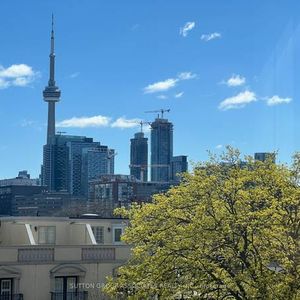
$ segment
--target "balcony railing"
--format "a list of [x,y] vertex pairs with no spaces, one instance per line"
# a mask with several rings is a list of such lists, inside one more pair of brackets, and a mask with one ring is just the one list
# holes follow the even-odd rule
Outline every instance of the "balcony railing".
[[44,262],[53,261],[54,259],[54,249],[52,248],[25,248],[23,249],[18,249],[18,261],[21,262]]
[[82,248],[82,260],[87,261],[106,261],[115,260],[115,248],[98,248],[91,247],[87,248]]
[[11,294],[9,295],[0,295],[0,300],[23,300],[23,294]]
[[51,300],[88,300],[88,292],[86,291],[79,291],[75,292],[51,292]]
[[82,245],[64,245],[46,246],[36,245],[34,246],[22,246],[0,247],[0,265],[9,263],[32,264],[42,264],[50,262],[67,263],[68,261],[75,262],[80,262],[84,261],[93,262],[98,262],[127,261],[127,260],[131,253],[129,245],[94,245],[90,246]]

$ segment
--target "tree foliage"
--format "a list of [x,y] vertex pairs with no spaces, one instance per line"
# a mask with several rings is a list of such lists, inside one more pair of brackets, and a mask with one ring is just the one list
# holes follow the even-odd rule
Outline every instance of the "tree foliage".
[[270,161],[260,162],[248,157],[242,162],[238,151],[229,147],[221,157],[211,156],[209,161],[195,166],[193,173],[184,175],[181,185],[173,188],[163,195],[155,195],[153,203],[132,206],[131,210],[119,209],[117,213],[129,218],[130,224],[123,237],[126,243],[133,245],[132,256],[126,265],[119,268],[117,277],[109,279],[105,289],[109,295],[119,299],[252,299],[274,300],[300,299],[300,191],[298,186],[300,165],[299,155],[295,157],[294,166],[277,165]]

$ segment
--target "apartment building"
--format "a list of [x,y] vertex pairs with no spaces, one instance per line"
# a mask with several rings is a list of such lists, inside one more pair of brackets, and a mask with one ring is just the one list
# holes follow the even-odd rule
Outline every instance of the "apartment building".
[[121,242],[121,236],[128,223],[126,219],[116,218],[101,218],[91,215],[87,215],[78,218],[20,217],[0,217],[0,300],[90,300],[107,299],[101,291],[107,276],[116,274],[117,268],[128,260],[130,253],[130,247]]

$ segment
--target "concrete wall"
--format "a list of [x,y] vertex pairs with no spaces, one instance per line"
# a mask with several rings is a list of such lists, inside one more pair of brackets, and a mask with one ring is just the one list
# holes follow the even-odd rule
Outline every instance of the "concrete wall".
[[21,222],[1,222],[0,235],[0,247],[3,246],[25,245],[29,245],[30,243],[28,235],[26,230],[25,223]]

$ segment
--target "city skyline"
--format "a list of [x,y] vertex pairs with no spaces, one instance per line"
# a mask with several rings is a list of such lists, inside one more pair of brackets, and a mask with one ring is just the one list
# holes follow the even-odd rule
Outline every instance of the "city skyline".
[[[299,17],[287,15],[279,2],[277,9],[268,9],[267,4],[261,4],[260,13],[266,13],[265,19],[256,15],[256,22],[266,21],[267,26],[253,32],[244,24],[252,19],[244,10],[235,18],[245,26],[234,28],[235,22],[224,22],[230,18],[218,15],[225,4],[220,4],[211,21],[201,11],[202,5],[190,0],[193,5],[180,11],[181,6],[178,0],[168,22],[162,20],[168,6],[159,0],[161,11],[155,12],[155,4],[140,5],[134,0],[128,7],[117,0],[118,12],[112,4],[101,4],[91,1],[92,5],[84,8],[78,4],[74,5],[68,17],[65,5],[53,0],[53,4],[37,4],[32,19],[24,18],[17,12],[18,22],[14,23],[5,17],[1,20],[11,28],[10,36],[0,29],[4,44],[0,62],[0,96],[1,100],[0,123],[4,143],[0,147],[1,163],[0,178],[14,177],[18,170],[27,169],[34,177],[38,176],[42,160],[41,147],[45,143],[47,112],[41,96],[48,77],[49,31],[52,10],[56,17],[56,80],[62,91],[62,102],[57,105],[57,130],[65,131],[69,134],[90,136],[115,149],[118,153],[116,160],[116,173],[129,174],[129,161],[130,139],[139,129],[138,121],[142,119],[152,121],[156,115],[145,115],[144,111],[165,107],[172,108],[168,118],[174,125],[174,155],[187,154],[192,161],[204,160],[207,156],[206,150],[221,151],[227,143],[237,147],[246,155],[254,152],[279,150],[279,160],[287,162],[293,151],[300,149],[296,136],[299,125],[294,119],[298,110],[296,80],[296,50],[299,45]],[[114,12],[120,15],[115,20],[114,28],[109,27],[97,12],[107,21]],[[279,15],[283,18],[274,25],[267,17]],[[240,37],[240,56],[230,57],[237,55],[236,35]],[[4,11],[9,9],[11,4],[0,4]],[[82,12],[85,20],[75,26]],[[22,42],[20,49],[14,46],[19,38]],[[247,3],[246,7],[253,9],[255,5]],[[34,27],[34,20],[40,24],[39,28]],[[259,49],[261,55],[253,61]],[[94,18],[88,19],[88,13],[92,13]],[[212,56],[205,61],[210,51]],[[107,14],[100,11],[101,6]],[[126,33],[126,40],[121,37]],[[293,1],[295,8],[299,6]]]

